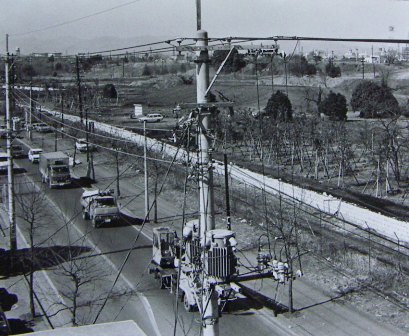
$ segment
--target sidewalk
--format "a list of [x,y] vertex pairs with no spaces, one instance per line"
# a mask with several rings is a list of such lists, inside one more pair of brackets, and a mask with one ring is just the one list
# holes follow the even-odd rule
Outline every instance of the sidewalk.
[[[33,320],[31,318],[29,296],[29,290],[28,283],[23,275],[18,275],[0,279],[0,287],[6,288],[9,292],[18,295],[18,302],[13,306],[11,310],[5,313],[7,318],[9,321],[13,332],[20,333],[26,332],[32,330],[45,330],[51,328],[45,317],[38,317]],[[4,208],[4,204],[0,204],[0,220],[6,236],[2,236],[0,239],[0,248],[2,249],[9,250],[9,230],[5,223],[9,222],[6,210]],[[36,308],[37,314],[42,314],[41,309],[37,303]],[[18,237],[20,244],[23,240]]]

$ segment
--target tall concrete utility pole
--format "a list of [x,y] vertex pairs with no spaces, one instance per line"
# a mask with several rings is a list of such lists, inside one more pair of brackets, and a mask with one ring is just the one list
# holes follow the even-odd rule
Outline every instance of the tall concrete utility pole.
[[12,133],[11,120],[12,116],[10,102],[10,80],[9,76],[10,66],[10,61],[8,43],[8,34],[6,34],[6,59],[5,66],[6,96],[6,115],[7,137],[6,145],[7,149],[8,165],[8,213],[9,217],[10,239],[10,250],[13,251],[17,250],[16,227],[15,213],[14,194],[14,185],[13,164],[12,141]]
[[[200,223],[200,236],[202,248],[202,267],[207,264],[206,261],[208,257],[205,245],[207,231],[215,229],[214,204],[213,179],[213,174],[209,152],[209,134],[208,132],[211,127],[211,116],[206,104],[208,103],[206,93],[209,86],[209,71],[208,36],[207,32],[203,30],[197,31],[197,41],[196,46],[200,48],[197,54],[196,64],[197,86],[197,101],[199,112],[198,118],[199,136],[198,140],[199,150],[199,201]],[[218,296],[215,290],[215,284],[210,283],[208,276],[204,276],[202,286],[202,296],[201,305],[203,336],[215,336],[219,335],[219,325]]]
[[146,127],[146,121],[144,121],[143,134],[144,132],[144,172],[145,192],[145,216],[146,220],[149,220],[149,196],[148,177],[147,157],[147,146]]

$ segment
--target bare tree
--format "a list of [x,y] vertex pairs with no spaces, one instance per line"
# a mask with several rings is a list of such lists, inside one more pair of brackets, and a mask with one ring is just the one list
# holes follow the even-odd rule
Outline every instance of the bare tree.
[[[284,207],[282,197],[280,194],[278,204],[274,202],[276,205],[271,207],[266,211],[267,229],[271,241],[275,241],[279,240],[282,243],[276,248],[280,248],[280,251],[274,250],[274,258],[285,267],[285,272],[279,280],[281,282],[288,281],[288,308],[290,313],[294,312],[293,297],[293,282],[295,273],[302,274],[301,268],[300,249],[298,234],[299,228],[298,229],[299,210],[295,204],[291,207]],[[300,269],[294,272],[295,264],[298,260]]]
[[63,300],[57,304],[63,307],[60,310],[68,310],[71,314],[71,322],[73,326],[90,323],[93,310],[103,298],[104,293],[102,290],[98,291],[97,289],[102,287],[102,283],[108,274],[101,266],[93,256],[79,256],[87,247],[85,243],[85,238],[83,238],[81,246],[67,245],[68,253],[60,254],[55,254],[56,261],[59,263],[55,270],[55,274],[63,279],[60,284],[60,294]]
[[35,243],[37,231],[41,228],[45,228],[48,215],[44,190],[37,188],[35,184],[30,182],[20,184],[20,192],[15,195],[17,210],[17,216],[26,224],[25,229],[29,237],[30,259],[29,285],[30,310],[33,319],[36,315],[34,300],[35,293],[34,292],[34,274],[36,261],[35,250],[36,245]]

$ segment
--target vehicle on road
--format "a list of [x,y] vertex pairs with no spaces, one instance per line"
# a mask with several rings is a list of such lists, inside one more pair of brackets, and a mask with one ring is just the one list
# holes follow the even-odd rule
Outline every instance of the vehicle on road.
[[138,119],[139,122],[149,122],[147,123],[159,122],[164,119],[163,115],[162,115],[158,113],[153,113],[155,114],[149,114],[145,116],[143,116],[139,118]]
[[0,125],[0,138],[5,139],[7,138],[7,127],[4,125]]
[[[87,150],[87,142],[85,138],[80,138],[78,139],[77,139],[75,144],[76,148],[79,152],[86,152]],[[88,142],[88,151],[94,151],[96,150],[96,146],[95,145]]]
[[24,154],[23,147],[20,145],[12,145],[12,149],[13,157],[16,158],[20,158],[24,156]]
[[8,167],[8,156],[6,152],[0,152],[0,172],[5,173],[7,171]]
[[37,124],[32,124],[32,129],[40,133],[49,133],[53,131],[52,127],[51,127],[45,123],[35,123]]
[[81,197],[80,201],[83,211],[83,218],[87,220],[91,219],[93,226],[97,228],[105,224],[111,224],[119,219],[119,210],[113,190],[100,191],[100,189],[86,188]]
[[40,148],[31,148],[28,153],[28,159],[33,163],[38,163],[40,159],[40,154],[44,153],[42,152],[44,151]]
[[39,170],[41,175],[42,182],[48,184],[50,188],[69,185],[71,184],[71,176],[69,166],[69,156],[62,152],[52,152],[50,153],[44,153],[40,154],[39,166]]

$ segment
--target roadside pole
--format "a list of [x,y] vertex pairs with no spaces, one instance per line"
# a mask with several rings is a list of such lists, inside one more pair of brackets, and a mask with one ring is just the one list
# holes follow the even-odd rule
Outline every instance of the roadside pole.
[[15,211],[14,196],[14,187],[13,164],[12,141],[12,131],[11,124],[12,112],[10,106],[10,79],[9,77],[10,61],[8,45],[8,34],[6,34],[6,59],[5,66],[6,94],[6,114],[7,136],[7,142],[6,142],[8,162],[8,213],[9,217],[10,237],[10,249],[13,253],[17,248],[16,229]]
[[32,121],[33,107],[32,90],[32,80],[30,83],[30,99],[29,114],[29,118],[28,123],[26,127],[27,127],[29,136],[29,140],[32,141]]
[[[197,30],[197,36],[198,40],[196,45],[199,49],[196,60],[197,88],[197,101],[199,112],[198,120],[199,134],[199,200],[200,222],[200,235],[202,250],[202,266],[203,268],[207,265],[206,232],[215,228],[214,205],[213,174],[209,152],[209,146],[208,131],[211,125],[211,116],[206,103],[208,103],[206,93],[209,87],[209,69],[208,40],[208,35],[206,31],[202,30]],[[219,331],[218,295],[215,289],[215,283],[211,282],[208,276],[204,275],[202,279],[202,291],[201,310],[202,318],[203,336],[219,336]]]
[[144,172],[145,192],[145,219],[149,221],[149,199],[148,180],[148,176],[147,157],[147,146],[146,127],[146,121],[144,121],[143,134],[144,132]]

